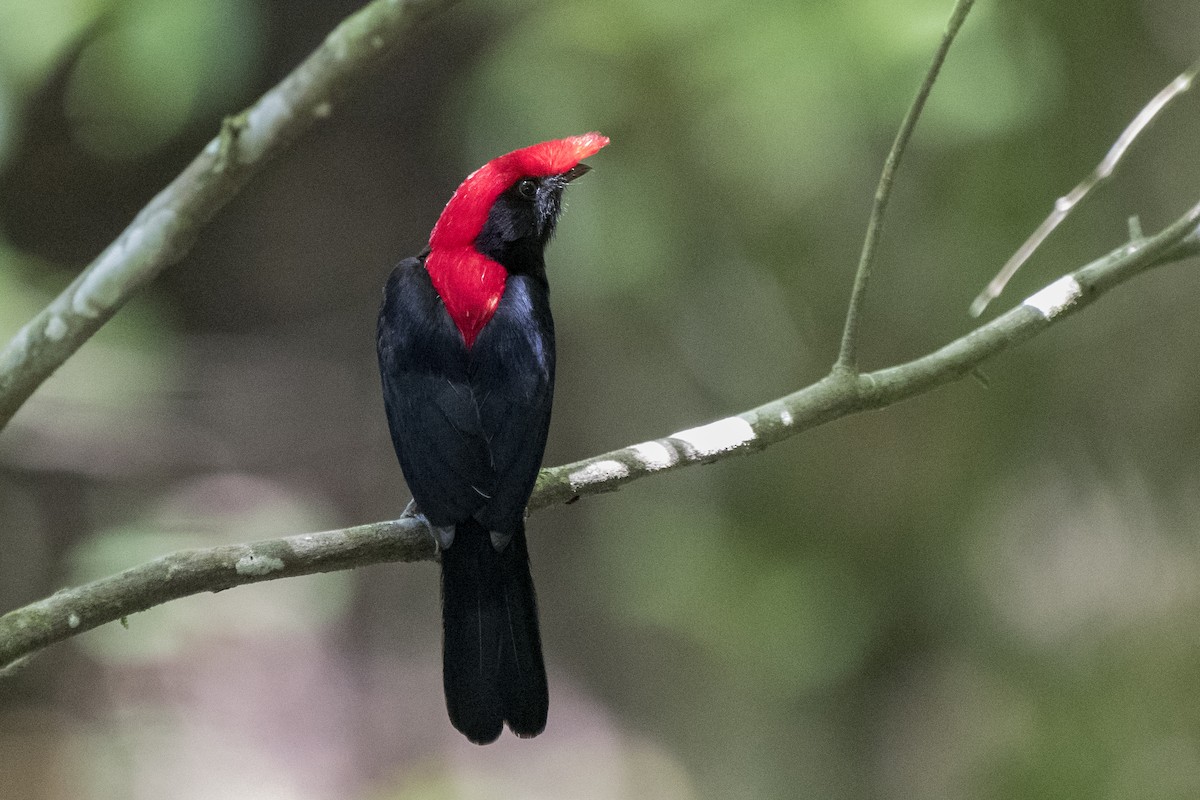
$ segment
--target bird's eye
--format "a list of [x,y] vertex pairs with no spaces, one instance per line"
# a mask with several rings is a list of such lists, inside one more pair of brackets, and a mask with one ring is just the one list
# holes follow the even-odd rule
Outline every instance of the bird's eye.
[[519,181],[517,185],[517,190],[519,195],[526,199],[531,200],[535,199],[537,193],[538,185],[536,180],[530,178],[526,178]]

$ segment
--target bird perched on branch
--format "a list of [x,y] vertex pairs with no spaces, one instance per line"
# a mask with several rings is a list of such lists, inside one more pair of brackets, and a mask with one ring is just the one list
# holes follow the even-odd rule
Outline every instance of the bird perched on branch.
[[481,744],[496,740],[505,722],[517,736],[532,737],[543,731],[547,720],[548,693],[524,528],[524,512],[542,460],[551,413],[556,351],[543,252],[561,214],[563,189],[590,168],[582,162],[610,141],[596,132],[532,145],[493,159],[463,180],[437,221],[425,252],[401,262],[389,276],[378,321],[377,345],[386,413],[395,449],[418,512],[424,516],[441,549],[442,577],[444,688],[450,720],[469,740]]

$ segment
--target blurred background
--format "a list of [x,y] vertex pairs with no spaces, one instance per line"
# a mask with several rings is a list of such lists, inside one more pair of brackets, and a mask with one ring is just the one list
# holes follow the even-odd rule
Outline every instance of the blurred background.
[[[756,455],[656,478],[532,518],[531,545],[552,692],[551,723],[542,737],[475,748],[449,727],[442,702],[436,565],[383,566],[184,599],[53,647],[0,685],[0,798],[356,800],[439,798],[1193,798],[1200,795],[1200,467],[1200,330],[1195,263],[1159,269],[984,368],[991,386],[968,380],[891,409],[838,422]],[[392,263],[419,250],[455,185],[488,158],[535,141],[598,129],[613,139],[575,188],[549,257],[561,356],[547,463],[563,463],[745,410],[820,378],[832,361],[878,169],[952,7],[950,0],[840,0],[833,2],[462,2],[408,38],[401,55],[259,177],[207,228],[189,256],[141,294],[38,391],[0,438],[0,612],[166,552],[394,518],[408,500],[383,419],[372,338],[380,289]],[[0,0],[0,333],[5,339],[71,280],[235,113],[284,76],[360,3],[330,0]],[[1200,5],[1169,0],[984,0],[966,23],[901,171],[866,312],[861,359],[872,369],[918,356],[969,330],[968,302],[1051,208],[1100,158],[1137,110],[1197,56]],[[1187,96],[1139,143],[1112,184],[1069,219],[1014,282],[997,311],[1124,241],[1130,214],[1154,231],[1198,200],[1200,95]]]

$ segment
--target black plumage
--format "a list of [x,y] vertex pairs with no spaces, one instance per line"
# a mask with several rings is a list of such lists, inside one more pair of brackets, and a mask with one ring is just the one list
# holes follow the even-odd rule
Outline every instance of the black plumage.
[[548,694],[523,517],[542,460],[550,418],[554,383],[555,345],[543,251],[554,230],[565,184],[587,169],[581,165],[563,174],[524,177],[511,183],[495,200],[472,246],[477,253],[501,265],[507,273],[498,303],[470,346],[426,268],[429,251],[399,263],[388,280],[379,317],[377,343],[386,412],[395,449],[417,507],[433,528],[443,531],[442,572],[444,686],[450,719],[472,742],[486,743],[497,739],[505,722],[517,736],[535,736],[546,727]]

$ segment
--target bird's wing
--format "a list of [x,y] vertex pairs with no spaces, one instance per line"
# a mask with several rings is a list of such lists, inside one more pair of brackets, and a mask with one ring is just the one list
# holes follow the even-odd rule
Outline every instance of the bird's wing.
[[542,460],[550,418],[554,379],[554,348],[553,327],[544,285],[526,276],[510,276],[496,313],[475,342],[470,377],[482,427],[496,475],[493,496],[475,516],[491,530],[509,533],[520,524]]
[[380,315],[377,342],[385,405],[394,445],[406,479],[418,507],[435,525],[444,525],[470,518],[494,493],[495,473],[486,437],[468,375],[468,355],[461,338],[445,310],[418,258],[403,260],[389,278]]

